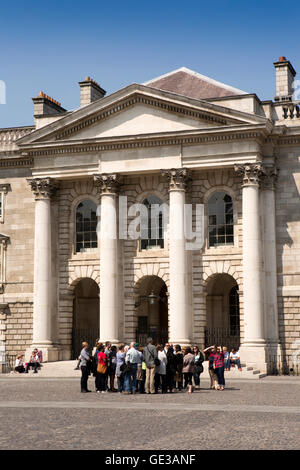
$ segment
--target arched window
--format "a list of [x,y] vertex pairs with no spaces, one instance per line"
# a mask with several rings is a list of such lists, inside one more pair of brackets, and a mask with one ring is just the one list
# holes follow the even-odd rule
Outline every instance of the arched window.
[[163,214],[160,208],[162,202],[156,195],[151,195],[145,199],[142,203],[147,209],[147,216],[141,216],[141,250],[160,249],[164,248],[163,229]]
[[84,252],[93,248],[97,248],[97,208],[96,203],[90,200],[85,200],[80,202],[76,210],[76,252]]
[[215,192],[209,200],[208,203],[209,231],[209,246],[229,245],[233,244],[234,239],[233,234],[233,205],[231,196],[224,192]]

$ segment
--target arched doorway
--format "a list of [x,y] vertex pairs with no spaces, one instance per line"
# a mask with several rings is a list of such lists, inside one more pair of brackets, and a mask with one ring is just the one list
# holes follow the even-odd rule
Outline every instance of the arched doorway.
[[233,277],[225,273],[223,274],[215,274],[207,281],[206,316],[205,343],[206,347],[213,344],[227,346],[228,349],[235,348],[239,348],[240,344],[240,319],[239,300],[238,285]]
[[146,344],[147,337],[151,336],[155,343],[165,344],[168,340],[168,306],[167,287],[164,281],[160,277],[152,275],[154,276],[146,276],[139,281],[135,289],[135,295],[136,323],[136,341],[142,345]]
[[95,342],[99,337],[99,286],[93,279],[87,278],[82,278],[76,285],[74,291],[73,314],[72,346],[72,358],[76,360],[81,350],[81,343],[84,341],[88,342],[91,347],[95,346]]

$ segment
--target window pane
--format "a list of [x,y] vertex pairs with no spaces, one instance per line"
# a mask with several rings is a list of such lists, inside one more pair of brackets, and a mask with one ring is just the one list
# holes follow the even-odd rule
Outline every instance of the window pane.
[[89,200],[85,200],[78,204],[76,211],[76,252],[83,251],[92,247],[95,248],[97,247],[97,206],[93,201]]
[[219,245],[223,245],[228,243],[233,244],[233,210],[232,199],[230,195],[224,192],[217,192],[212,195],[208,202],[209,228],[209,246]]

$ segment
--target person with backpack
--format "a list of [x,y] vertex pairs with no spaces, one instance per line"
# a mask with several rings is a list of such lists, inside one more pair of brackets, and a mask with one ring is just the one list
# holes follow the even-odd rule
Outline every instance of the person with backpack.
[[198,346],[194,346],[193,349],[193,353],[195,357],[195,368],[193,378],[194,378],[195,386],[196,389],[200,389],[200,375],[203,371],[203,367],[204,357],[203,353],[201,352]]
[[147,344],[144,349],[143,353],[146,366],[146,376],[145,389],[145,393],[150,394],[155,394],[155,366],[158,366],[160,364],[156,347],[153,344],[153,340],[150,336],[147,340]]

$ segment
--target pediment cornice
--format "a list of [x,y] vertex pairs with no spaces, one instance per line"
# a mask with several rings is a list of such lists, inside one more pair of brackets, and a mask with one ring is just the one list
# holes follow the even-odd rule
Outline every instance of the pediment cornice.
[[29,135],[22,138],[18,141],[18,145],[21,147],[30,143],[65,140],[70,137],[74,138],[77,133],[102,121],[108,119],[112,116],[138,104],[145,105],[171,113],[191,118],[191,117],[219,127],[246,124],[256,124],[269,122],[266,118],[237,111],[207,102],[203,100],[192,99],[172,93],[154,89],[140,85],[133,84],[122,90],[72,112],[48,125],[36,130]]
[[246,126],[235,126],[219,129],[219,128],[176,132],[157,134],[148,134],[144,135],[107,138],[89,139],[77,141],[60,141],[36,144],[35,148],[31,147],[28,151],[24,150],[23,154],[30,157],[53,155],[87,153],[97,153],[106,151],[132,149],[176,145],[184,145],[209,144],[225,142],[252,140],[263,142],[269,134],[268,126],[262,125],[257,126],[250,125]]

